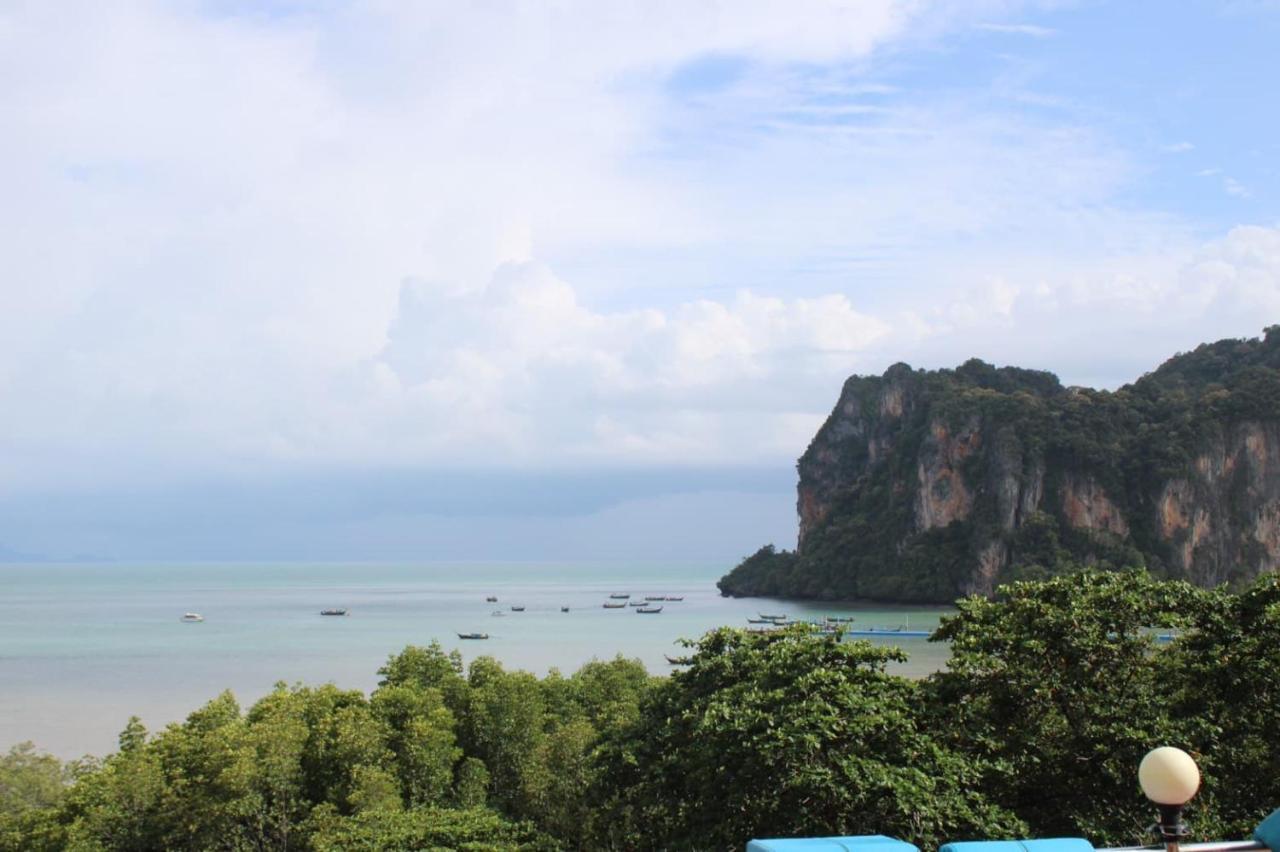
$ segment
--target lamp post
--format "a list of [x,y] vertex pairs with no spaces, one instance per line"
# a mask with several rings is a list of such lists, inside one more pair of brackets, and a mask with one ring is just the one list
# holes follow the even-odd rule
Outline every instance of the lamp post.
[[1178,852],[1180,840],[1189,833],[1181,818],[1183,806],[1197,793],[1200,782],[1200,773],[1193,759],[1185,752],[1177,748],[1165,746],[1154,749],[1143,758],[1138,769],[1139,782],[1144,794],[1159,808],[1160,818],[1156,827],[1167,852]]

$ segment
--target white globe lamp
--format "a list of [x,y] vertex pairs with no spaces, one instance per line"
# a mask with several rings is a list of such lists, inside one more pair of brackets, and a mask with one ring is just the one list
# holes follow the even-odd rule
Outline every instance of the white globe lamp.
[[1150,751],[1141,761],[1138,772],[1140,786],[1147,797],[1159,807],[1160,819],[1157,827],[1167,852],[1177,852],[1179,841],[1189,833],[1181,818],[1182,808],[1198,791],[1201,778],[1199,770],[1193,759],[1184,751],[1175,747],[1163,746]]

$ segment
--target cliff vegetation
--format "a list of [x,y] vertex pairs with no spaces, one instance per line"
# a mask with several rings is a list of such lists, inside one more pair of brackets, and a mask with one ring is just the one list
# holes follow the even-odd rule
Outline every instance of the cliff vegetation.
[[1106,569],[1145,568],[1157,576],[1208,586],[1242,584],[1280,565],[1280,326],[1272,326],[1258,339],[1222,340],[1173,357],[1154,371],[1113,392],[1064,386],[1050,373],[969,361],[954,369],[925,371],[897,363],[882,375],[847,379],[833,411],[798,462],[799,541],[795,552],[763,547],[719,581],[723,594],[944,603],[972,593],[990,595],[1001,582],[1055,576],[1077,563]]

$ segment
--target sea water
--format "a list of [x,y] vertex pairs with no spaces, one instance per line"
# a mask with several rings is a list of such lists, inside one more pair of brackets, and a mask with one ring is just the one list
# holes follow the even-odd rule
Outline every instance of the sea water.
[[[948,609],[721,598],[714,582],[728,567],[721,564],[439,564],[73,564],[0,565],[0,750],[25,739],[61,757],[108,753],[129,716],[138,714],[151,729],[179,719],[226,688],[246,706],[282,681],[371,690],[386,659],[407,645],[439,641],[446,649],[458,649],[466,660],[489,654],[511,668],[570,673],[590,659],[638,658],[655,674],[672,670],[665,656],[684,652],[677,642],[721,626],[741,627],[762,611],[801,619],[853,615],[854,625],[932,630]],[[869,641],[903,647],[912,659],[894,670],[915,677],[940,669],[948,656],[946,645],[921,638],[887,635]],[[682,596],[683,601],[663,601],[660,615],[638,614],[633,607],[604,609],[610,594],[628,594],[636,601],[647,595]],[[347,607],[347,617],[321,617],[320,609]],[[488,632],[489,640],[459,640],[459,632]],[[204,615],[203,623],[184,623],[179,619],[188,611]]]

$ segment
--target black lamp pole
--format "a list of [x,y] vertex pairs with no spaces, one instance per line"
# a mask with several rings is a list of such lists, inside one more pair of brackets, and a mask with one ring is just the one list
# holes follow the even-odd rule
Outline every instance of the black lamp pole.
[[1152,828],[1159,836],[1167,852],[1179,852],[1179,844],[1181,840],[1189,835],[1189,829],[1182,820],[1183,805],[1158,804],[1159,822]]

